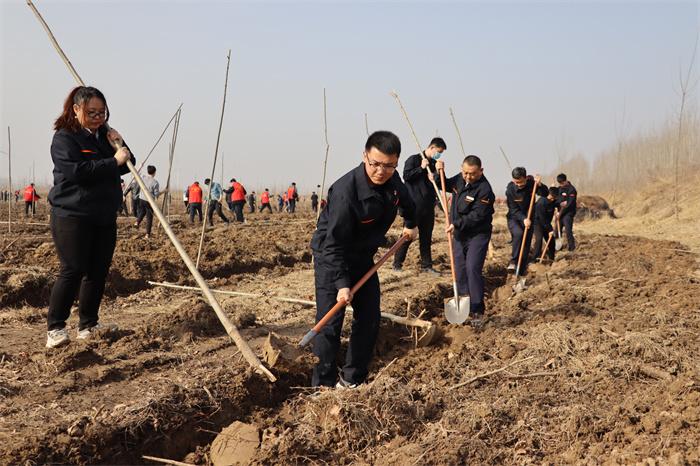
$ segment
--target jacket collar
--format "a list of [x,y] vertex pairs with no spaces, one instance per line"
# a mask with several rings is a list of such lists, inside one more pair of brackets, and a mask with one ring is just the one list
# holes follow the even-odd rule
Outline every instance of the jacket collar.
[[[365,200],[379,195],[376,189],[371,186],[365,171],[364,162],[363,162],[353,170],[353,180],[355,185],[359,200]],[[378,188],[382,188],[386,187],[392,189],[396,189],[394,182],[397,175],[395,171],[394,174],[384,185],[377,186]]]

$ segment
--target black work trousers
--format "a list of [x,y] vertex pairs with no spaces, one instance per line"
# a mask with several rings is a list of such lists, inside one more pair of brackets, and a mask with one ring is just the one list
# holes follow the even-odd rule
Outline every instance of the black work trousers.
[[560,220],[562,229],[565,231],[567,240],[567,247],[569,251],[574,251],[576,246],[575,240],[573,232],[573,226],[575,214],[575,211],[567,211],[562,214]]
[[[345,381],[355,384],[364,383],[368,374],[368,366],[372,358],[380,324],[380,289],[378,276],[375,272],[355,295],[352,302],[353,312],[350,340],[341,374]],[[313,340],[313,352],[320,359],[313,371],[312,386],[335,386],[337,379],[337,368],[336,359],[341,341],[341,334],[345,313],[345,307],[338,312]],[[333,274],[319,258],[315,257],[314,263],[316,300],[317,306],[316,323],[336,304],[338,290],[333,281]],[[352,283],[356,282],[373,266],[372,257],[351,266],[350,274]]]
[[132,198],[131,202],[132,204],[132,213],[135,218],[138,218],[139,212],[140,199],[138,198]]
[[28,217],[31,210],[32,215],[35,215],[36,205],[37,204],[30,201],[25,201],[25,217]]
[[294,213],[296,208],[296,200],[294,199],[289,199],[288,202],[288,212],[290,213]]
[[[433,264],[431,252],[432,235],[434,227],[435,219],[434,206],[431,210],[425,209],[417,211],[416,220],[417,226],[419,233],[419,245],[421,260],[421,268],[431,268]],[[401,268],[406,258],[409,247],[412,242],[404,242],[395,254],[393,264],[395,268]]]
[[232,204],[233,211],[235,216],[235,220],[239,222],[244,222],[244,209],[245,201],[233,201]]
[[207,211],[207,219],[210,226],[213,226],[213,215],[215,211],[220,218],[226,223],[230,223],[229,222],[228,218],[224,215],[222,210],[221,203],[216,200],[211,200],[209,204]]
[[483,267],[488,250],[489,243],[491,238],[491,232],[487,233],[480,233],[469,236],[463,239],[453,238],[453,250],[455,262],[455,271],[458,293],[461,296],[469,295],[470,299],[470,313],[484,313],[484,288]]
[[260,208],[260,212],[263,212],[266,208],[271,213],[273,212],[271,207],[270,203],[263,203]]
[[94,326],[98,321],[98,311],[104,291],[106,278],[111,264],[116,242],[117,227],[116,220],[107,224],[101,224],[87,218],[61,217],[52,213],[50,223],[51,232],[60,263],[60,271],[51,293],[47,320],[48,330],[65,328],[65,322],[69,318],[71,307],[77,295],[79,300],[79,330]]
[[190,223],[194,224],[195,212],[196,214],[197,212],[200,223],[203,221],[202,205],[201,202],[196,202],[194,203],[189,203],[188,205],[189,215],[189,219]]
[[250,202],[248,203],[249,209],[249,213],[254,213],[256,209],[255,202]]
[[146,221],[146,234],[150,235],[152,230],[153,218],[154,213],[152,208],[148,202],[142,199],[139,199],[139,213],[137,217],[137,226],[138,228],[145,217]]
[[543,226],[538,224],[534,226],[534,241],[533,262],[538,261],[541,257],[544,245],[549,240],[549,244],[547,246],[547,252],[546,256],[553,262],[555,255],[555,240],[553,235],[551,241],[549,238],[549,233],[554,231],[550,224]]
[[[514,219],[508,219],[508,227],[512,236],[512,254],[511,259],[516,266],[517,271],[518,261],[524,233],[524,225]],[[519,271],[521,275],[526,273],[529,255],[533,234],[533,230],[531,227],[527,232],[526,238]]]

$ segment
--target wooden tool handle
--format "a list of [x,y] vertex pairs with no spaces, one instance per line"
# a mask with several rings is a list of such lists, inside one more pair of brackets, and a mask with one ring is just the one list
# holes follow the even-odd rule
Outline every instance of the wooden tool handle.
[[542,254],[540,258],[540,262],[542,262],[543,261],[554,233],[553,232],[549,232],[549,236],[544,246]]
[[[448,241],[449,253],[450,259],[451,273],[453,282],[456,282],[455,261],[454,257],[453,244],[453,233],[447,233]],[[446,192],[446,181],[445,176],[444,169],[440,169],[440,174],[442,186],[442,197],[443,203],[446,207],[448,205],[447,201]],[[445,209],[445,217],[446,225],[450,225],[449,213]]]
[[[516,267],[516,272],[515,276],[518,277],[521,266],[522,258],[526,242],[527,234],[529,227],[525,225],[523,233],[517,266]],[[534,182],[529,206],[527,218],[530,221],[531,217],[534,204],[537,188],[539,186],[539,182],[533,180]]]

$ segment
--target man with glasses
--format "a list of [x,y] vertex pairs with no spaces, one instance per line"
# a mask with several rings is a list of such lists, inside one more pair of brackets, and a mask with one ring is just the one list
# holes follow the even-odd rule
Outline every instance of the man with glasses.
[[387,131],[379,131],[370,135],[365,145],[362,163],[339,179],[329,188],[327,206],[322,210],[311,244],[314,256],[315,283],[317,308],[316,323],[340,300],[352,301],[354,311],[351,336],[344,367],[337,383],[336,355],[339,348],[345,309],[337,313],[314,339],[314,354],[320,359],[312,375],[312,385],[351,388],[365,381],[379,328],[380,312],[380,293],[379,280],[376,272],[353,297],[349,289],[373,266],[373,258],[380,245],[386,244],[385,236],[399,211],[404,219],[403,234],[414,240],[416,236],[414,203],[396,171],[402,146],[397,136]]
[[[405,162],[403,174],[403,179],[416,207],[416,222],[419,233],[419,244],[421,260],[421,271],[433,275],[440,275],[433,268],[431,252],[431,246],[435,217],[436,194],[432,182],[435,171],[435,164],[446,149],[446,143],[442,138],[436,137],[431,140],[429,147],[422,152],[411,156]],[[401,271],[407,254],[410,243],[405,242],[397,252],[394,258],[393,267],[395,271]]]

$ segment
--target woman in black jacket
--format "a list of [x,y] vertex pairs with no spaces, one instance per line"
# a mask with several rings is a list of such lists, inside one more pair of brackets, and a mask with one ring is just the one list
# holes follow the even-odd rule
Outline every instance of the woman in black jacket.
[[[55,131],[51,147],[51,154],[54,165],[54,184],[48,196],[51,207],[51,232],[60,262],[60,271],[51,293],[48,315],[47,348],[53,348],[69,343],[69,336],[65,327],[74,299],[79,296],[79,323],[77,339],[88,339],[94,331],[107,327],[98,323],[98,311],[116,243],[116,215],[122,200],[120,175],[129,172],[125,162],[135,160],[117,132],[108,128],[109,110],[104,96],[97,88],[81,86],[74,89],[66,99],[62,113],[54,123]],[[122,147],[115,151],[111,145],[121,143]]]

